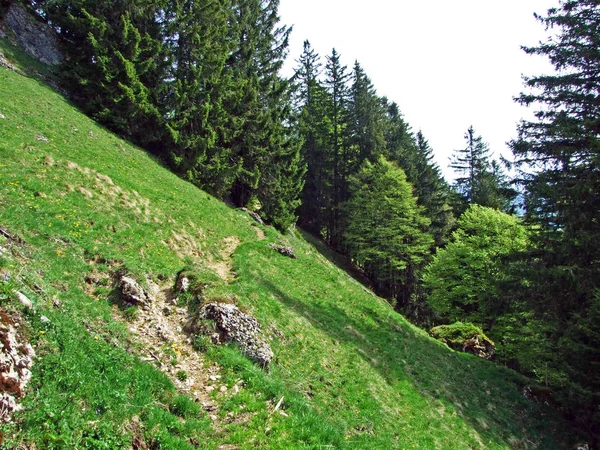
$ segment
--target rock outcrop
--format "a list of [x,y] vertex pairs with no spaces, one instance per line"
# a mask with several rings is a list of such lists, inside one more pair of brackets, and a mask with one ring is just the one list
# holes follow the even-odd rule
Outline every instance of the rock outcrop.
[[22,342],[18,330],[19,322],[4,313],[0,313],[0,421],[7,422],[11,420],[12,413],[21,409],[18,401],[24,394],[25,387],[31,378],[31,369],[35,355],[34,351],[30,344]]
[[16,42],[16,44],[32,57],[47,65],[55,66],[63,62],[63,56],[60,51],[57,38],[53,30],[46,24],[38,20],[23,7],[14,1],[9,7],[7,12],[0,25],[6,34],[10,33]]
[[[207,303],[200,309],[197,317],[196,324],[198,320],[209,320],[214,321],[216,331],[211,338],[218,343],[223,343],[232,342],[236,343],[249,358],[267,370],[274,356],[274,354],[270,346],[263,337],[261,326],[257,319],[251,315],[240,311],[236,305],[227,303],[215,303]],[[198,331],[198,327],[193,324],[189,324],[186,328]]]

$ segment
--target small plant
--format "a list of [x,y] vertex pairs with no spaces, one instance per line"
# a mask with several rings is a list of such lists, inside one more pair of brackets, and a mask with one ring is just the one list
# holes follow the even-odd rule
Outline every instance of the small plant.
[[186,372],[182,370],[178,370],[176,374],[176,378],[180,381],[184,382],[185,381],[188,379],[188,376]]
[[8,274],[0,273],[0,302],[3,302],[7,300],[11,297],[14,286],[11,276]]
[[193,345],[194,349],[200,352],[206,352],[212,344],[210,337],[205,335],[196,335],[193,341]]
[[138,308],[135,306],[130,306],[125,309],[123,313],[126,320],[130,322],[134,321],[137,319],[139,312],[138,313]]

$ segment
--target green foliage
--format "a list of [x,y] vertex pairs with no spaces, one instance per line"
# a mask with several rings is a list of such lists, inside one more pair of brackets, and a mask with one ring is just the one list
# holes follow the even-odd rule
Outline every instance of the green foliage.
[[529,239],[526,229],[517,218],[493,209],[472,204],[458,221],[458,230],[453,233],[452,241],[444,248],[439,250],[431,263],[426,267],[423,277],[424,284],[430,294],[427,299],[431,307],[443,320],[452,322],[464,320],[481,324],[485,324],[499,316],[510,306],[501,287],[503,283],[509,281],[512,276],[505,261],[508,256],[527,250]]
[[74,3],[60,0],[55,2],[45,2],[36,6],[53,25],[64,43],[65,61],[60,71],[63,84],[88,114],[124,136],[144,145],[152,145],[160,140],[163,127],[158,101],[166,58],[163,50],[160,30],[154,20],[160,8],[159,3],[110,1],[102,2],[83,0]]
[[351,197],[345,206],[348,219],[344,242],[351,257],[369,274],[378,282],[383,283],[390,296],[405,302],[410,299],[410,292],[416,277],[416,272],[426,259],[432,244],[432,238],[426,231],[429,221],[422,215],[422,211],[412,194],[412,186],[407,182],[404,172],[381,155],[374,164],[366,160],[358,175],[351,180]]

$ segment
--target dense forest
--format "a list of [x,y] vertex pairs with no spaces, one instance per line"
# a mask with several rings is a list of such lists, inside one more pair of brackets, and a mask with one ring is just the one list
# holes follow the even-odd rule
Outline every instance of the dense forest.
[[529,77],[517,102],[535,108],[535,120],[521,122],[511,145],[513,161],[495,161],[487,144],[472,126],[465,133],[465,146],[457,150],[450,164],[458,176],[451,186],[442,176],[424,133],[412,131],[397,104],[379,95],[359,61],[349,70],[336,50],[321,58],[306,41],[293,78],[281,76],[291,29],[279,23],[278,0],[124,0],[94,1],[39,0],[26,3],[57,31],[66,59],[60,70],[63,85],[82,109],[110,129],[157,155],[183,178],[234,204],[254,211],[282,231],[295,224],[316,235],[359,267],[377,290],[412,321],[424,327],[460,322],[478,325],[496,344],[495,360],[537,380],[550,398],[577,426],[595,436],[600,432],[600,135],[600,4],[594,0],[564,0],[537,19],[553,36],[524,52],[547,57],[556,69],[555,74]]

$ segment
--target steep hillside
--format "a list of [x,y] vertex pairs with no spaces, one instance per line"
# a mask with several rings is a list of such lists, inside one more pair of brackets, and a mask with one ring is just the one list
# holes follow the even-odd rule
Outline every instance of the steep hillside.
[[[0,67],[0,227],[9,237],[0,238],[1,309],[12,314],[21,314],[37,354],[21,412],[1,427],[5,448],[146,448],[185,449],[191,448],[524,449],[563,448],[559,423],[549,409],[523,398],[524,380],[511,371],[465,354],[453,352],[411,324],[328,260],[326,250],[297,232],[283,237],[273,230],[257,224],[243,211],[235,210],[176,177],[142,151],[122,141],[73,109],[67,101],[39,82]],[[205,281],[204,298],[231,298],[259,319],[276,356],[268,373],[250,361],[235,346],[214,346],[207,342],[195,343],[195,350],[178,327],[195,300],[183,295],[176,305],[137,310],[120,306],[115,286],[115,274],[128,273],[156,291],[157,302],[168,302],[177,273],[186,267]],[[294,248],[298,259],[287,258],[268,246],[283,240]],[[35,305],[30,311],[19,305],[12,289],[22,291]]]

